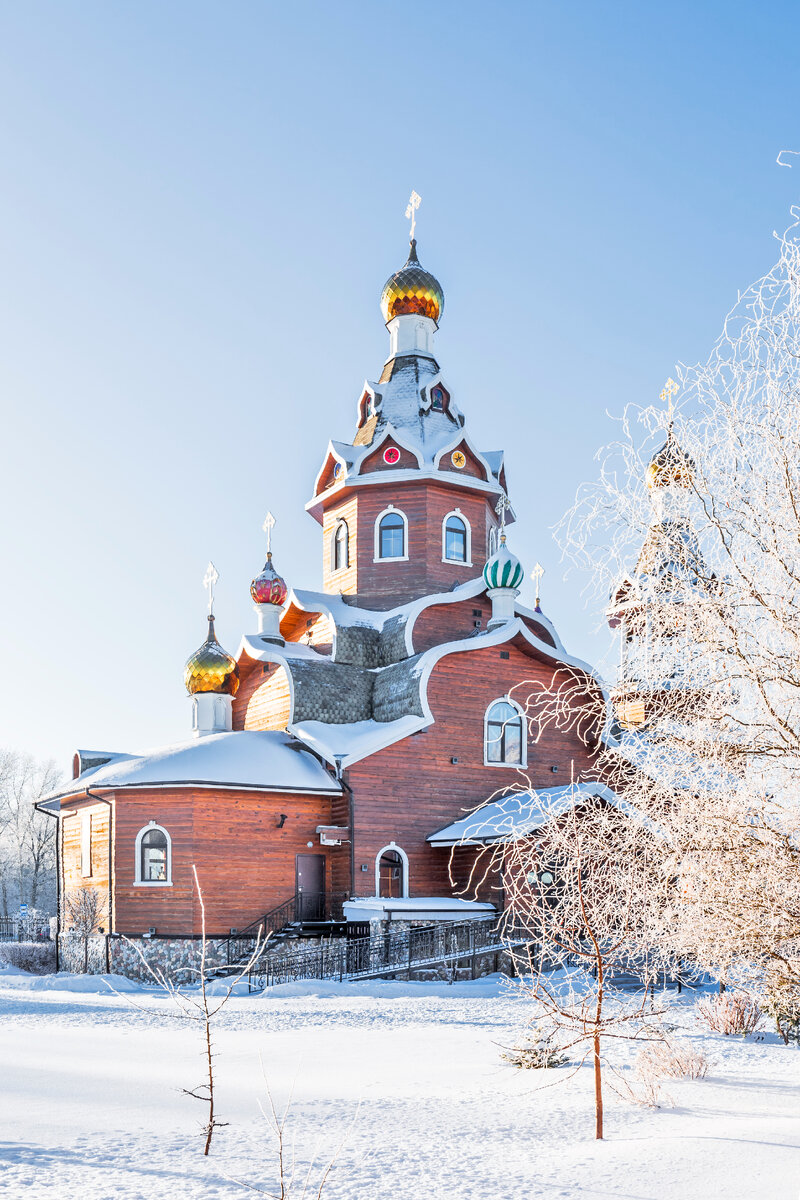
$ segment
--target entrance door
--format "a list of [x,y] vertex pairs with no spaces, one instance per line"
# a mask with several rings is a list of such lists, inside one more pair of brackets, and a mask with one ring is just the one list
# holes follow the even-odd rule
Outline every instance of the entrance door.
[[296,856],[296,881],[298,921],[312,921],[324,919],[325,909],[325,855],[301,854]]

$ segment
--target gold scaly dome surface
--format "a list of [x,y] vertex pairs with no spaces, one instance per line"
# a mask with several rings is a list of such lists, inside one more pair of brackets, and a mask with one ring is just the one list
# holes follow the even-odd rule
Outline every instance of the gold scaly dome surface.
[[670,426],[666,442],[650,461],[646,473],[646,482],[649,490],[671,486],[689,488],[692,483],[695,467],[694,460],[677,445]]
[[187,691],[190,695],[201,693],[211,693],[235,695],[239,685],[239,673],[237,663],[223,648],[217,640],[214,629],[214,616],[209,614],[208,620],[209,624],[208,635],[204,643],[186,662],[184,673],[184,680]]
[[444,308],[444,299],[442,287],[433,275],[421,268],[416,254],[416,239],[412,238],[410,244],[410,251],[408,259],[403,268],[388,279],[383,289],[380,302],[382,313],[386,324],[398,315],[418,314],[430,318],[438,323]]

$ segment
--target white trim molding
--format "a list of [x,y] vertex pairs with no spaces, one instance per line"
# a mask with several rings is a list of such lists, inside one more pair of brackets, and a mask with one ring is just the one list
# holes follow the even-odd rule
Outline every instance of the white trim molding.
[[[409,535],[408,518],[403,511],[390,504],[376,516],[374,527],[374,563],[409,561]],[[380,556],[380,528],[382,520],[390,514],[401,517],[403,525],[404,555],[399,556]]]
[[[135,843],[135,867],[134,886],[155,888],[172,886],[172,846],[170,834],[165,828],[159,825],[152,819],[146,826],[141,829],[137,835]],[[143,880],[141,874],[141,859],[142,841],[145,835],[153,831],[157,831],[163,833],[166,839],[166,880]]]
[[409,894],[409,863],[408,856],[404,850],[393,841],[381,849],[376,856],[375,863],[375,896],[380,898],[380,862],[382,857],[385,853],[390,851],[398,854],[402,862],[402,898],[407,898]]
[[[492,767],[510,767],[514,769],[527,768],[527,750],[528,730],[527,719],[524,711],[520,705],[507,694],[493,699],[485,710],[483,722],[483,733],[484,765]],[[504,703],[515,709],[521,719],[521,757],[519,762],[511,762],[492,760],[488,759],[488,720],[491,710],[499,703]]]
[[[457,507],[446,514],[442,522],[442,561],[449,564],[472,567],[472,545],[471,526],[468,519],[461,509]],[[452,518],[456,518],[464,524],[465,534],[465,559],[449,558],[447,554],[447,522]]]

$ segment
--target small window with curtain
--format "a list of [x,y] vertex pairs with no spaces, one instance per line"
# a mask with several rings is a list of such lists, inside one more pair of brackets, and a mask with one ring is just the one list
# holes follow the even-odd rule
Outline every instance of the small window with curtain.
[[396,511],[392,511],[381,517],[378,533],[378,557],[382,559],[404,558],[406,554],[405,539],[405,522],[402,515]]
[[445,560],[459,562],[467,562],[467,531],[465,521],[459,516],[452,515],[446,520],[445,533]]
[[167,836],[164,831],[158,828],[152,828],[143,835],[140,846],[141,862],[141,882],[169,882],[169,848]]
[[490,706],[485,719],[485,760],[487,764],[503,764],[519,766],[525,764],[525,734],[524,717],[520,709],[506,700],[499,700]]

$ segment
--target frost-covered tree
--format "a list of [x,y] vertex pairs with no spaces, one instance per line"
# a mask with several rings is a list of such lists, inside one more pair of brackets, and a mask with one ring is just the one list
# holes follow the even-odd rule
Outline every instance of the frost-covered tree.
[[625,411],[619,442],[602,452],[599,483],[583,489],[561,529],[566,552],[590,573],[620,639],[620,664],[612,695],[615,718],[596,769],[663,830],[672,850],[676,897],[672,945],[724,979],[742,977],[791,990],[800,987],[800,318],[800,232],[796,223],[777,240],[779,252],[774,268],[739,297],[707,362],[678,369],[661,406]]
[[532,799],[530,791],[511,792],[493,803],[495,826],[491,843],[476,856],[475,877],[502,879],[505,903],[503,924],[517,975],[517,987],[531,1000],[530,1023],[537,1037],[578,1064],[589,1063],[593,1071],[596,1139],[604,1136],[603,1070],[611,1046],[621,1039],[646,1040],[661,1034],[650,1026],[661,1011],[652,1002],[651,989],[674,967],[664,930],[671,917],[674,896],[669,850],[659,830],[603,787],[576,785]]
[[21,902],[27,903],[30,909],[38,908],[51,913],[55,911],[56,894],[55,877],[56,821],[35,809],[35,802],[54,789],[59,781],[59,774],[53,761],[43,761],[17,751],[3,749],[0,753],[0,906],[4,916],[13,915]]

